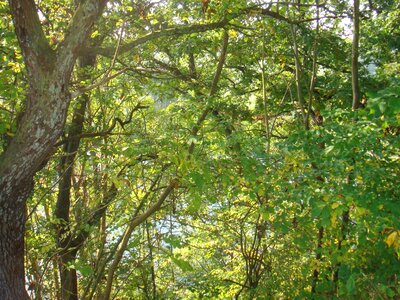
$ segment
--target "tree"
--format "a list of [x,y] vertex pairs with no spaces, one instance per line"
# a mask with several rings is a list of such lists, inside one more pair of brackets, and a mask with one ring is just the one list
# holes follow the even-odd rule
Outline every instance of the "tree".
[[[0,189],[3,216],[1,224],[1,249],[3,253],[0,269],[1,295],[4,299],[25,297],[23,259],[26,200],[33,188],[33,177],[37,171],[41,169],[49,159],[54,145],[61,134],[64,126],[71,97],[69,89],[72,72],[77,58],[94,24],[101,14],[107,1],[86,1],[78,6],[69,25],[64,34],[63,41],[53,50],[44,34],[35,3],[29,1],[10,1],[10,5],[17,35],[22,52],[29,79],[24,113],[15,135],[9,145],[1,156],[0,172],[1,176]],[[199,30],[208,30],[207,25]],[[135,46],[128,44],[128,49]],[[194,27],[194,32],[200,29]],[[182,33],[190,32],[190,29]]]
[[359,46],[360,24],[359,26],[360,20],[360,11],[359,13],[360,5],[360,0],[355,0],[353,8],[353,31],[352,54],[352,79],[353,101],[352,108],[357,110],[360,106],[360,95],[358,67],[359,51]]
[[26,95],[26,108],[17,131],[10,144],[2,154],[0,160],[0,202],[2,214],[1,223],[0,249],[2,253],[0,265],[0,296],[4,299],[21,299],[28,298],[25,291],[24,258],[24,243],[26,200],[33,188],[33,176],[43,165],[47,161],[55,143],[61,134],[64,125],[70,97],[69,91],[70,77],[78,54],[77,50],[87,37],[94,23],[101,13],[105,5],[105,1],[86,1],[79,6],[67,30],[63,41],[57,50],[53,50],[46,39],[42,30],[35,3],[30,0],[25,1],[10,1],[10,5],[13,16],[15,30],[21,47],[28,76],[28,89]]
[[[8,24],[10,17],[1,8],[0,53],[0,144],[2,151],[0,161],[1,208],[7,215],[1,222],[1,297],[8,299],[26,298],[24,280],[33,299],[187,298],[291,298],[394,298],[398,293],[399,223],[397,219],[398,177],[398,133],[397,44],[393,35],[398,34],[396,3],[360,3],[361,30],[370,34],[361,36],[357,75],[367,106],[352,110],[352,42],[345,28],[351,5],[344,1],[273,2],[247,1],[112,1],[94,8],[89,0],[77,6],[50,1],[10,3],[16,34]],[[367,72],[372,61],[377,73]],[[26,270],[23,265],[25,242]],[[386,50],[369,52],[369,48]],[[16,36],[22,52],[18,50]]]

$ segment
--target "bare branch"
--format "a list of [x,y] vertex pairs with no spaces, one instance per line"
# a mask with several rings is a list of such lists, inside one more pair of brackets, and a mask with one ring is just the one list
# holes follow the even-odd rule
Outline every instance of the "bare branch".
[[73,99],[81,95],[98,87],[100,87],[111,80],[122,74],[128,70],[128,68],[123,68],[115,73],[109,76],[108,76],[110,72],[108,70],[105,74],[99,81],[93,84],[82,88],[77,88],[79,89],[71,94],[71,99]]
[[[211,87],[210,92],[210,96],[214,96],[216,94],[218,85],[222,71],[226,58],[229,36],[227,31],[225,31],[224,34],[222,47],[220,56],[217,68]],[[198,119],[196,123],[191,132],[193,136],[197,135],[197,134],[200,129],[201,124],[203,123],[207,116],[212,110],[212,108],[208,107],[203,111],[202,115],[201,115]],[[195,144],[196,143],[192,142],[189,147],[189,158],[192,153],[193,153]]]
[[[119,54],[122,54],[132,50],[133,49],[138,46],[146,43],[149,41],[154,40],[161,37],[174,36],[185,35],[193,33],[203,32],[215,29],[222,28],[228,24],[228,18],[218,22],[206,24],[199,24],[180,26],[160,30],[152,32],[146,35],[128,43],[120,47]],[[99,48],[94,50],[97,54],[102,55],[107,57],[111,57],[115,52],[115,47],[109,47],[107,48]],[[87,51],[89,49],[83,49],[83,51]]]
[[122,128],[127,124],[131,122],[133,117],[133,113],[141,109],[144,109],[149,107],[138,103],[131,111],[128,119],[124,121],[123,121],[119,118],[114,118],[112,123],[108,129],[104,131],[100,132],[84,133],[77,135],[70,136],[67,138],[55,144],[54,147],[58,147],[66,143],[70,140],[80,138],[78,139],[85,138],[98,137],[111,135],[113,131],[117,124],[118,122]]

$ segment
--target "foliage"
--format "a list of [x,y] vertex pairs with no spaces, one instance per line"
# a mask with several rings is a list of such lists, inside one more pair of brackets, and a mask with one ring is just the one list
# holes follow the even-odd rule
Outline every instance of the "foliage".
[[[79,298],[84,299],[330,299],[395,299],[400,297],[399,275],[400,271],[400,167],[400,114],[398,13],[396,1],[363,2],[360,80],[364,107],[351,112],[351,48],[346,20],[351,9],[346,1],[265,3],[261,1],[110,1],[88,38],[73,72],[70,91],[76,97],[71,101],[63,133],[46,165],[35,175],[35,188],[29,199],[26,239],[26,275],[32,299],[61,299],[62,270],[76,270]],[[7,4],[0,1],[0,152],[4,151],[17,130],[25,103],[27,76]],[[75,10],[71,2],[46,0],[37,3],[42,29],[53,50],[63,46],[64,29]],[[66,181],[69,185],[68,218],[60,218],[57,211],[63,189],[60,184],[68,170],[72,170]],[[306,111],[311,124],[310,128],[303,127],[302,110]],[[83,107],[82,131],[78,132],[77,117]],[[305,95],[305,109],[299,100],[299,90]],[[216,23],[223,22],[214,28],[192,29]],[[223,48],[226,35],[229,39],[225,58]],[[74,140],[78,143],[77,151],[70,152]],[[300,66],[295,65],[295,58],[299,53]],[[296,71],[301,72],[301,79],[296,81]],[[77,237],[80,244],[70,246]],[[106,294],[110,282],[112,295]],[[67,156],[74,158],[65,166]],[[300,53],[294,52],[294,41]],[[315,76],[315,86],[309,84]]]

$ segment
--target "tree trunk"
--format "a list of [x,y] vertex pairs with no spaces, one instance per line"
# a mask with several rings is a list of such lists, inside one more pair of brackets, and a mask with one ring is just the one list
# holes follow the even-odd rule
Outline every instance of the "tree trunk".
[[63,255],[61,259],[60,273],[61,283],[61,299],[66,300],[78,300],[78,285],[76,269],[74,268],[66,268],[67,263],[74,261],[76,258],[76,251],[73,251]]
[[[57,81],[49,84],[41,85],[47,89],[50,85],[54,93],[43,92],[39,88],[31,87],[28,96],[27,110],[16,135],[6,152],[0,157],[0,251],[1,255],[0,262],[0,299],[26,299],[24,267],[24,241],[26,210],[26,200],[33,188],[33,177],[36,171],[40,169],[52,150],[52,146],[58,137],[64,124],[66,107],[65,95]],[[47,82],[47,76],[42,79]],[[55,113],[51,113],[52,107]]]
[[1,180],[0,191],[0,299],[6,300],[25,299],[29,299],[25,289],[24,258],[24,236],[26,212],[25,205],[25,200],[32,188],[32,182],[26,182],[18,192],[13,192],[18,189],[7,189],[3,179]]
[[[322,241],[324,234],[324,227],[320,226],[318,230],[317,244],[316,255],[315,257],[318,263],[320,263],[322,258],[322,252],[321,254],[322,246]],[[313,272],[311,289],[312,299],[314,299],[318,296],[317,293],[317,287],[319,279],[319,269],[320,268],[316,267]]]
[[352,107],[354,111],[360,107],[360,99],[359,76],[358,66],[359,48],[359,20],[360,22],[359,12],[360,0],[354,0],[353,15],[353,30],[352,53],[352,86],[353,98]]
[[[74,163],[81,140],[79,136],[83,131],[86,109],[89,98],[88,94],[83,94],[78,100],[77,105],[74,111],[73,116],[68,135],[69,140],[64,144],[64,155],[61,159],[60,166],[60,179],[58,196],[55,213],[55,217],[61,221],[57,228],[57,237],[58,247],[63,249],[60,260],[60,273],[62,297],[63,300],[78,300],[78,284],[75,268],[68,268],[68,265],[76,259],[76,255],[81,245],[71,250],[71,243],[73,236],[70,230],[71,183],[74,167]],[[90,66],[93,67],[95,63],[95,57],[90,57],[92,58],[80,63],[82,68]],[[85,75],[82,80],[87,79]]]

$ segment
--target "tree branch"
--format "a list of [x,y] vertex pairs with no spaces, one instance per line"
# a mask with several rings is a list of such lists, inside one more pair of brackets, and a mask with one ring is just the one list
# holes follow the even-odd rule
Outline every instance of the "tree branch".
[[87,0],[80,3],[66,31],[64,40],[60,44],[57,50],[57,65],[59,70],[63,73],[65,72],[69,74],[73,67],[73,63],[78,55],[78,51],[83,44],[94,23],[102,12],[108,0]]
[[112,123],[108,129],[104,131],[101,132],[83,133],[76,135],[70,136],[62,140],[54,145],[54,147],[58,147],[66,143],[71,139],[97,137],[111,135],[118,122],[123,129],[126,124],[129,124],[132,120],[134,112],[135,112],[141,109],[147,108],[150,106],[141,105],[139,102],[131,111],[129,117],[124,121],[123,121],[119,118],[114,118]]
[[[111,292],[114,275],[116,269],[127,247],[131,235],[134,229],[161,208],[162,205],[173,190],[179,187],[179,178],[173,178],[161,194],[156,202],[144,211],[142,214],[138,215],[139,211],[144,204],[144,201],[150,196],[150,191],[145,195],[128,226],[124,233],[121,243],[118,248],[117,252],[113,261],[109,268],[106,287],[104,295],[104,299],[109,299]],[[226,30],[224,34],[220,58],[210,91],[210,96],[212,96],[216,93],[217,87],[221,74],[223,66],[225,62],[229,36]],[[207,108],[200,117],[192,130],[192,134],[197,134],[201,124],[205,119],[207,115],[212,109]],[[190,159],[190,157],[193,152],[195,144],[191,143],[189,147],[187,159]],[[154,186],[149,190],[151,191]]]
[[85,87],[79,88],[74,92],[71,95],[71,99],[73,99],[85,93],[103,85],[113,79],[122,74],[128,70],[128,68],[124,68],[109,76],[109,72],[105,72],[107,73],[97,82],[91,85]]
[[19,41],[23,54],[24,59],[28,72],[32,73],[35,68],[51,67],[52,63],[52,51],[42,29],[38,15],[36,6],[34,0],[9,0],[10,7],[12,12],[16,35]]
[[[224,34],[222,46],[221,53],[218,64],[211,87],[209,96],[213,96],[216,94],[218,85],[222,71],[223,66],[225,62],[226,58],[229,36],[227,31],[225,31]],[[191,132],[193,136],[197,135],[197,134],[200,129],[201,124],[203,123],[207,116],[212,110],[212,108],[208,107],[203,111],[203,113],[198,119],[196,123]],[[193,153],[195,144],[196,143],[192,142],[189,147],[189,156]]]
[[[226,18],[221,21],[213,23],[205,24],[199,24],[180,26],[160,30],[152,32],[146,35],[128,43],[124,45],[120,46],[119,54],[122,54],[132,50],[133,49],[138,46],[144,44],[149,41],[162,37],[174,36],[185,35],[195,33],[203,32],[215,29],[222,28],[228,24],[229,20]],[[111,57],[115,52],[115,47],[108,47],[106,48],[99,48],[94,50],[97,54],[102,55],[107,57]],[[82,49],[82,51],[86,51],[89,49]]]

